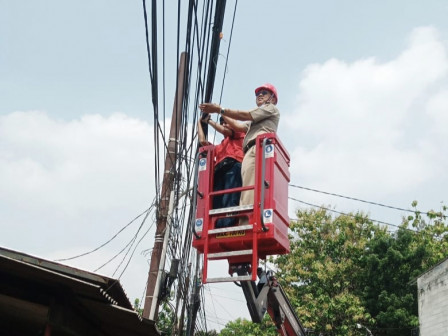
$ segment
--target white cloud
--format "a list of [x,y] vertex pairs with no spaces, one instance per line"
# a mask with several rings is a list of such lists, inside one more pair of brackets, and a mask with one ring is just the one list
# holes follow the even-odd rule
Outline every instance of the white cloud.
[[[152,130],[148,124],[139,120],[130,118],[122,114],[116,114],[106,117],[95,115],[84,116],[77,120],[65,121],[52,119],[46,113],[37,111],[11,113],[0,117],[0,189],[1,211],[3,215],[1,244],[22,251],[45,253],[55,249],[97,246],[148,207],[154,196],[154,171],[152,141]],[[16,238],[20,231],[21,239]]]
[[[2,198],[19,201],[38,207],[43,205],[62,208],[70,212],[75,212],[82,208],[106,209],[115,206],[128,204],[137,198],[149,195],[143,189],[137,187],[143,182],[148,183],[153,177],[153,170],[151,146],[151,130],[148,124],[121,114],[115,114],[107,118],[97,115],[84,116],[80,119],[67,122],[50,119],[44,112],[31,111],[33,112],[15,112],[0,118],[0,133],[2,143],[0,173],[0,183],[3,187]],[[117,197],[117,194],[127,194],[129,198]],[[80,201],[73,203],[73,198]]]
[[[91,250],[106,241],[150,205],[154,196],[154,156],[152,128],[145,122],[118,113],[107,117],[96,115],[87,115],[75,120],[67,121],[51,119],[44,111],[23,111],[0,116],[0,210],[2,214],[0,245],[5,247],[51,259],[71,257]],[[132,238],[141,222],[141,217],[111,243],[99,251],[86,257],[65,262],[92,271],[120,251]],[[153,228],[136,251],[132,262],[123,278],[132,299],[141,295],[145,283],[143,278],[148,270],[147,257],[141,255],[139,251],[152,247]],[[124,254],[99,272],[111,276]],[[153,224],[154,218],[150,215],[139,237]]]
[[407,48],[394,59],[387,62],[379,62],[374,57],[349,63],[334,58],[322,64],[312,64],[305,69],[300,80],[297,109],[285,117],[288,121],[289,131],[301,136],[293,142],[298,145],[291,151],[292,176],[311,186],[325,186],[329,190],[350,192],[355,194],[385,194],[398,191],[403,192],[444,174],[448,162],[441,154],[446,148],[448,136],[444,129],[447,119],[448,103],[445,86],[448,78],[448,64],[447,47],[439,38],[437,30],[431,27],[422,27],[411,32]]

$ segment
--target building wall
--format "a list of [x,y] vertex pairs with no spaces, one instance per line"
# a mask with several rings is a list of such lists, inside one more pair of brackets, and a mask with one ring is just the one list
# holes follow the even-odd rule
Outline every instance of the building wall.
[[419,277],[417,281],[418,289],[419,312],[420,336],[439,336],[448,335],[448,258],[444,261]]

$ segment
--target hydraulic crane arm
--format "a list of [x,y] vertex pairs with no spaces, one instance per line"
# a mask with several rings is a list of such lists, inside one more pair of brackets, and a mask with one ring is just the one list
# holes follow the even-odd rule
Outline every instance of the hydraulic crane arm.
[[[267,275],[260,267],[257,271],[260,280],[257,285],[252,281],[242,281],[241,286],[243,290],[252,320],[254,323],[261,323],[266,310],[275,324],[279,332],[283,336],[305,336],[306,332],[299,320],[285,293],[275,277],[269,271]],[[248,274],[248,266],[242,265],[238,265],[232,271],[240,275]]]

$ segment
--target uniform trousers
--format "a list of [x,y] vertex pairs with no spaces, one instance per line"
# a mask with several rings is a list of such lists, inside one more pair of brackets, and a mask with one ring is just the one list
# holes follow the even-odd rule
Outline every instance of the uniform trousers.
[[[245,154],[242,164],[241,172],[242,176],[242,186],[253,186],[255,183],[255,170],[256,146],[252,146]],[[254,201],[254,190],[248,190],[241,193],[240,205],[253,205]]]

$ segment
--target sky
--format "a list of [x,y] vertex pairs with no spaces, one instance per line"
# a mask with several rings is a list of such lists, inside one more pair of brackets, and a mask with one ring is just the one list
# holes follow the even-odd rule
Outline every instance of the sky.
[[[229,34],[235,1],[228,0],[219,63],[224,64],[229,43],[230,49],[221,105],[228,108],[249,109],[255,105],[253,90],[262,83],[271,82],[278,88],[281,118],[278,132],[291,156],[291,184],[408,209],[416,199],[420,211],[437,210],[448,201],[448,159],[445,154],[448,143],[448,4],[444,1],[276,1],[238,2],[232,39]],[[0,0],[0,246],[52,260],[74,256],[98,247],[149,207],[154,199],[154,162],[152,106],[141,1],[92,1],[74,2],[50,0],[22,1]],[[204,288],[209,327],[219,329],[228,321],[241,317],[250,318],[240,288],[212,283]],[[288,195],[306,203],[326,206],[341,212],[364,211],[377,220],[399,226],[404,212],[290,186]],[[131,301],[142,297],[149,267],[147,250],[153,246],[153,234],[149,234],[120,280]],[[126,236],[87,257],[73,260],[66,264],[94,271],[114,255],[135,232],[141,217],[126,230]],[[167,25],[167,66],[172,72],[167,75],[167,97],[172,96],[176,65],[174,21]],[[290,201],[289,210],[292,219],[296,209],[308,207],[297,201]],[[99,272],[107,276],[118,277],[114,267],[103,267]],[[218,103],[220,91],[219,84],[213,98]],[[176,11],[167,4],[167,12]]]

